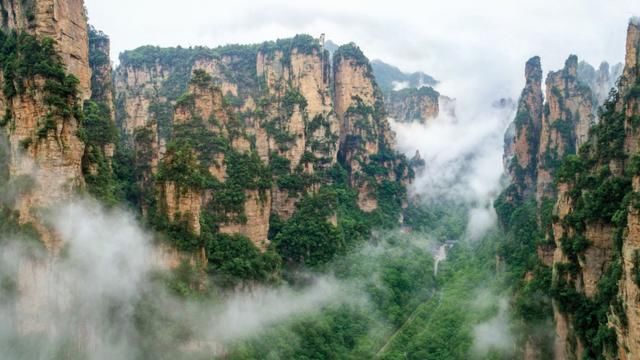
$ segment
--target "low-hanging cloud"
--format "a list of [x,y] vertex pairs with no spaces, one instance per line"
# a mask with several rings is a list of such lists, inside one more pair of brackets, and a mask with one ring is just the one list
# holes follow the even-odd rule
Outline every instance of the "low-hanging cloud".
[[426,124],[390,122],[397,135],[398,150],[410,157],[418,150],[425,163],[425,167],[417,170],[415,180],[409,192],[427,202],[447,201],[469,205],[471,209],[468,230],[470,237],[477,238],[490,228],[495,219],[491,205],[492,200],[500,190],[500,179],[504,173],[502,164],[503,144],[503,135],[514,114],[514,109],[510,101],[502,102],[508,106],[494,106],[488,99],[485,106],[474,105],[462,98],[457,102],[455,119],[446,111]]
[[409,86],[409,82],[407,81],[393,81],[392,83],[394,92],[395,91],[399,91],[405,89],[407,89]]
[[[381,316],[366,294],[366,288],[382,286],[379,262],[391,258],[402,258],[406,252],[431,252],[436,246],[431,238],[417,234],[401,235],[406,247],[398,244],[399,230],[373,234],[376,240],[365,244],[346,258],[336,260],[338,264],[359,262],[372,272],[345,278],[311,273],[295,274],[304,281],[296,281],[297,285],[252,285],[230,291],[213,292],[203,298],[189,299],[177,296],[166,288],[163,256],[159,255],[151,234],[141,227],[131,213],[117,209],[107,209],[92,200],[77,200],[64,204],[57,204],[55,211],[44,213],[50,226],[65,244],[56,257],[40,246],[27,245],[26,239],[0,239],[0,284],[8,286],[8,293],[0,292],[0,348],[5,356],[12,359],[88,358],[93,360],[151,358],[198,358],[222,355],[237,342],[251,339],[270,329],[301,317],[312,316],[329,306],[347,305],[361,307],[378,321]],[[299,341],[294,333],[288,333],[290,342]],[[430,274],[432,269],[428,266],[425,271]]]
[[491,351],[496,351],[502,354],[512,351],[515,347],[515,340],[511,332],[509,316],[509,305],[507,299],[501,298],[497,299],[498,307],[498,311],[496,315],[488,320],[476,325],[473,329],[474,340],[472,348],[472,353],[473,357],[481,357],[487,354]]
[[253,290],[249,293],[237,293],[225,301],[222,307],[223,311],[217,314],[209,319],[210,324],[207,328],[207,332],[210,338],[225,341],[235,340],[255,334],[267,326],[291,317],[297,314],[307,314],[316,311],[325,304],[332,302],[341,302],[346,290],[337,280],[330,277],[322,277],[315,280],[312,286],[301,291],[297,291],[287,287],[277,288],[263,288],[258,291]]
[[[92,201],[80,200],[65,204],[58,204],[55,212],[49,214],[49,223],[66,244],[57,257],[26,245],[24,239],[5,239],[0,250],[0,279],[12,295],[0,296],[0,347],[8,358],[45,359],[72,354],[84,354],[91,359],[137,358],[144,354],[158,352],[177,353],[202,351],[210,354],[223,351],[224,344],[251,336],[271,325],[297,315],[315,312],[327,304],[344,301],[337,296],[343,293],[342,284],[329,276],[312,278],[311,284],[301,289],[256,286],[249,291],[239,291],[216,301],[192,301],[177,297],[167,291],[163,284],[152,280],[159,267],[150,235],[139,226],[132,215],[117,209],[108,210]],[[146,338],[147,333],[155,334],[157,339]]]
[[392,120],[392,128],[397,133],[398,150],[410,157],[418,150],[425,163],[424,169],[418,171],[415,181],[411,191],[424,197],[435,198],[463,199],[472,202],[482,202],[496,193],[499,180],[503,172],[502,164],[503,138],[504,131],[513,117],[514,111],[512,107],[490,107],[481,111],[466,112],[464,102],[458,101],[457,112],[457,119],[452,119],[447,112],[430,121],[425,125],[418,123],[400,123]]

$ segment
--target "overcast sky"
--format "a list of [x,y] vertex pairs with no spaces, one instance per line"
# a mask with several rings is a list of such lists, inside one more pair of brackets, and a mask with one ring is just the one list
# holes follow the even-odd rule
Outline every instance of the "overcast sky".
[[409,71],[422,70],[445,82],[453,82],[457,91],[476,91],[478,86],[492,86],[497,97],[506,95],[515,96],[520,91],[524,63],[532,55],[542,55],[544,72],[561,67],[569,52],[597,65],[601,60],[621,61],[623,57],[625,32],[628,19],[633,15],[640,15],[640,0],[437,0],[409,1],[334,0],[314,1],[284,0],[227,0],[223,1],[195,0],[168,1],[162,0],[86,0],[91,23],[108,34],[112,38],[113,59],[121,51],[148,44],[164,46],[219,45],[230,43],[252,43],[306,33],[316,36],[323,32],[336,43],[357,42],[369,58],[379,58]]

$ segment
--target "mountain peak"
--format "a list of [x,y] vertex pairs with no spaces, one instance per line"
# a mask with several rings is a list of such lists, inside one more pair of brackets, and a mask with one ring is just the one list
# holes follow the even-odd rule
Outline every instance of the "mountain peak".
[[535,56],[531,58],[526,62],[525,71],[525,76],[527,83],[534,82],[539,83],[542,79],[542,72],[541,61],[539,56]]

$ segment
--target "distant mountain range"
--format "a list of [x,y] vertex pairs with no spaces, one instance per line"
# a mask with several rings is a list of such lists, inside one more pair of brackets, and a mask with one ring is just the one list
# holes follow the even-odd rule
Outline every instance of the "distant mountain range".
[[379,85],[384,92],[406,88],[419,88],[425,86],[434,86],[438,84],[438,81],[431,76],[423,72],[405,73],[397,67],[388,64],[380,60],[372,60],[371,65],[373,69],[374,75]]

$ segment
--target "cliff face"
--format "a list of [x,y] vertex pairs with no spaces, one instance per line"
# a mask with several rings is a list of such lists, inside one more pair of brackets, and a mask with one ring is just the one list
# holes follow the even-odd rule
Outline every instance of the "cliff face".
[[90,87],[91,71],[89,66],[87,20],[83,0],[36,0],[35,32],[38,36],[51,38],[56,41],[57,49],[70,73],[75,75],[79,81],[78,87],[80,96],[83,100],[90,97]]
[[620,91],[625,92],[634,87],[640,74],[640,69],[637,67],[640,59],[640,50],[637,43],[640,41],[640,25],[638,22],[637,18],[632,20],[629,26],[627,34],[625,62]]
[[[7,160],[10,180],[22,182],[28,179],[29,186],[22,186],[22,193],[12,205],[18,211],[20,223],[34,223],[49,248],[55,247],[53,238],[36,219],[38,210],[71,196],[84,185],[81,168],[81,161],[84,151],[84,144],[78,136],[80,112],[82,108],[81,100],[89,98],[91,72],[88,56],[88,35],[83,3],[79,0],[60,1],[44,0],[40,1],[5,1],[1,2],[3,31],[17,30],[20,35],[6,35],[2,41],[16,41],[18,46],[14,48],[5,48],[4,59],[18,58],[13,67],[6,67],[2,77],[6,85],[0,95],[0,103],[5,110],[3,124],[8,141],[9,155]],[[45,69],[35,66],[38,61],[47,63],[49,67]]]
[[[68,198],[84,185],[81,170],[81,160],[84,149],[84,145],[76,135],[79,125],[75,118],[64,119],[64,117],[51,114],[49,107],[45,102],[44,79],[36,79],[26,83],[26,87],[36,91],[32,94],[22,94],[9,99],[0,97],[0,103],[5,106],[10,114],[8,137],[8,145],[10,149],[9,168],[10,179],[26,181],[30,183],[16,200],[15,207],[18,211],[21,223],[35,223],[47,247],[54,247],[53,238],[38,223],[36,210]],[[46,119],[43,123],[40,119]]]
[[539,57],[533,57],[526,63],[525,72],[526,84],[518,103],[517,114],[514,121],[515,129],[513,130],[514,138],[510,141],[512,150],[513,158],[507,160],[509,173],[516,188],[515,196],[524,198],[531,194],[536,180],[537,160],[543,112],[543,96],[541,87],[542,75],[542,70]]
[[114,101],[113,74],[110,58],[110,39],[102,32],[90,27],[89,34],[90,63],[92,72],[91,83],[91,98],[84,103],[84,114],[82,134],[86,147],[82,160],[82,169],[89,193],[103,201],[112,204],[118,202],[117,188],[115,181],[113,162],[116,148],[117,136]]
[[[564,319],[567,323],[562,327],[568,331],[557,331],[556,357],[569,358],[585,354],[596,355],[604,353],[624,359],[635,359],[640,353],[638,338],[638,282],[636,277],[638,262],[637,226],[638,216],[636,201],[632,199],[637,192],[636,162],[638,105],[638,52],[640,48],[639,26],[633,23],[628,26],[627,53],[624,70],[617,92],[613,93],[601,111],[601,120],[581,149],[580,156],[569,164],[565,164],[561,170],[559,198],[556,208],[558,220],[552,225],[557,248],[554,258],[554,281],[560,295],[567,289],[575,292],[573,300],[557,294],[554,303],[555,317]],[[582,318],[595,315],[596,319],[588,326],[607,336],[593,345],[593,339],[584,333]],[[594,308],[589,313],[578,307],[565,304],[570,300],[587,304]],[[596,184],[584,182],[588,176],[595,180]],[[603,193],[616,187],[615,191],[603,197]]]
[[[640,356],[638,298],[638,268],[640,261],[637,237],[638,213],[637,209],[638,173],[638,127],[640,116],[638,108],[640,89],[638,53],[640,48],[640,26],[632,22],[629,26],[625,67],[617,89],[610,94],[598,113],[597,123],[594,111],[606,85],[618,70],[610,71],[606,64],[591,72],[585,64],[578,65],[577,58],[571,55],[562,71],[550,73],[547,79],[547,96],[536,157],[537,165],[532,177],[512,177],[517,189],[531,189],[520,193],[533,199],[537,209],[538,245],[539,266],[548,266],[552,269],[550,296],[553,300],[553,317],[555,324],[554,358],[559,359],[593,357],[632,359]],[[515,159],[531,159],[529,147],[521,146],[521,152],[515,144]],[[516,144],[523,133],[516,132]],[[535,180],[535,197],[531,180]]]
[[[640,222],[640,215],[636,201],[629,205],[626,230],[626,236],[622,244],[621,255],[622,274],[619,286],[618,296],[624,307],[623,313],[617,316],[621,321],[623,326],[618,326],[614,323],[618,337],[618,353],[622,359],[630,359],[640,356],[640,242],[639,226]],[[638,136],[637,121],[640,117],[640,111],[638,107],[640,100],[640,23],[632,23],[628,26],[627,49],[621,92],[625,96],[617,103],[617,108],[624,111],[626,135],[625,144],[637,143]],[[636,172],[632,178],[632,193],[637,195],[640,190],[640,178]],[[638,152],[637,145],[633,146],[625,145],[625,152],[630,155]],[[633,165],[627,164],[628,168]]]
[[118,122],[123,134],[130,136],[133,135],[135,129],[144,128],[150,122],[154,120],[150,113],[151,101],[156,99],[163,100],[158,93],[161,83],[167,79],[169,70],[165,70],[164,65],[159,65],[145,67],[125,66],[121,66],[117,69],[115,86],[117,95],[118,113]]
[[[271,198],[266,168],[251,141],[248,131],[237,126],[237,119],[224,102],[221,90],[212,86],[209,82],[210,76],[201,70],[196,72],[200,79],[194,77],[187,93],[177,104],[173,124],[173,132],[167,144],[167,150],[161,159],[157,176],[159,191],[159,209],[172,223],[183,222],[189,231],[197,236],[201,235],[201,224],[211,221],[207,226],[216,226],[221,234],[242,234],[263,250],[267,248]],[[205,218],[213,215],[212,221]]]
[[98,30],[90,26],[89,33],[89,42],[90,65],[92,74],[91,79],[91,99],[97,102],[102,102],[107,106],[111,119],[115,121],[114,91],[113,76],[113,71],[110,58],[110,41],[107,35]]
[[[0,35],[0,62],[6,64],[0,76],[3,85],[0,100],[5,112],[1,119],[2,139],[0,179],[12,195],[0,215],[21,225],[31,223],[55,256],[63,245],[40,221],[40,212],[85,190],[106,204],[118,204],[124,199],[139,208],[143,217],[171,246],[159,248],[159,261],[174,267],[180,258],[219,278],[264,281],[277,277],[282,259],[300,263],[327,262],[369,231],[369,225],[397,224],[411,171],[405,158],[393,151],[393,134],[386,119],[383,102],[367,61],[357,47],[350,45],[342,53],[355,51],[357,62],[340,56],[340,71],[331,72],[332,60],[316,39],[304,36],[257,45],[186,49],[143,48],[123,54],[114,78],[109,58],[109,37],[87,26],[81,2],[33,2],[2,2],[5,29],[18,28],[27,32]],[[40,311],[38,292],[49,287],[29,281],[29,270],[21,271],[18,286],[24,288],[20,320]],[[39,274],[43,268],[38,259],[30,264]],[[54,20],[40,24],[46,9]],[[77,34],[77,26],[84,26],[85,35]]]
[[[274,51],[265,46],[258,52],[257,63],[257,76],[265,82],[270,104],[267,108],[267,119],[259,126],[267,130],[255,129],[256,136],[266,133],[269,145],[267,150],[257,149],[261,153],[267,152],[276,156],[276,160],[283,158],[288,162],[290,172],[310,179],[317,171],[327,169],[336,163],[339,143],[337,141],[340,129],[329,90],[330,62],[329,54],[321,51],[320,47],[314,44],[284,51],[280,50]],[[280,187],[276,182],[272,190],[272,211],[282,218],[287,219],[292,216],[302,192]]]
[[335,101],[336,112],[341,123],[340,138],[340,151],[339,156],[344,162],[349,173],[352,186],[358,189],[358,205],[364,212],[371,212],[378,208],[377,196],[376,192],[380,185],[385,186],[385,181],[401,181],[408,176],[409,169],[397,162],[392,155],[395,144],[395,134],[390,130],[386,115],[381,91],[376,85],[371,67],[366,58],[352,43],[339,48],[334,57]]
[[378,60],[372,60],[371,66],[377,85],[383,93],[386,110],[390,117],[399,122],[418,122],[422,124],[426,124],[437,118],[441,112],[452,118],[455,118],[455,100],[442,96],[432,88],[439,83],[432,77],[422,72],[406,73],[395,67]]
[[546,103],[542,123],[537,164],[536,198],[539,201],[546,197],[552,197],[554,193],[553,184],[553,175],[559,164],[560,160],[569,154],[575,154],[577,150],[587,139],[589,130],[595,121],[596,98],[588,85],[578,82],[578,58],[572,55],[566,60],[564,69],[549,73],[546,82]]
[[566,60],[564,69],[554,72],[550,72],[546,79],[546,91],[544,100],[541,87],[542,71],[539,58],[535,57],[528,61],[525,70],[526,84],[519,101],[517,115],[505,138],[505,158],[518,197],[524,199],[534,194],[537,201],[554,197],[555,191],[553,184],[554,175],[563,158],[570,154],[575,154],[577,150],[587,139],[589,130],[596,120],[597,99],[588,83],[580,82],[578,75],[578,58],[572,55]]
[[[626,318],[626,326],[616,326],[615,322],[612,327],[616,329],[618,340],[620,358],[629,360],[637,357],[640,352],[640,280],[638,275],[640,263],[640,211],[635,207],[629,208],[627,231],[627,236],[622,246],[622,277],[619,287],[618,295],[621,301],[625,305],[623,314],[621,314],[620,318]],[[640,191],[640,178],[636,175],[633,179],[633,190],[636,194]]]
[[440,112],[440,94],[436,91],[429,87],[422,87],[418,89],[405,89],[398,91],[391,91],[385,100],[390,117],[401,122],[418,122],[424,124],[429,122],[437,117]]
[[[356,46],[351,44],[337,50],[333,63],[318,41],[308,36],[300,35],[294,38],[256,45],[223,47],[215,49],[164,49],[148,47],[123,54],[115,79],[118,122],[143,169],[138,180],[139,188],[154,189],[153,201],[139,204],[147,216],[165,218],[170,223],[202,239],[212,235],[244,236],[263,252],[269,245],[270,222],[288,221],[296,215],[301,201],[333,183],[336,168],[346,169],[349,184],[356,192],[357,204],[363,212],[372,213],[378,209],[377,201],[382,191],[392,204],[403,197],[403,183],[412,176],[407,161],[393,150],[394,138],[387,121],[382,97],[373,77],[368,61]],[[333,228],[339,222],[335,214],[330,214]]]
[[56,41],[56,49],[61,57],[69,72],[78,78],[79,82],[78,87],[80,96],[83,100],[88,99],[91,93],[90,88],[91,71],[89,65],[87,22],[83,0],[42,0],[22,1],[2,0],[0,7],[2,11],[2,28],[6,30],[11,29],[25,31],[40,38],[48,37]]
[[[17,229],[25,230],[28,237],[39,237],[48,252],[18,260],[14,281],[21,297],[15,300],[15,329],[20,335],[56,331],[47,327],[46,310],[48,303],[61,301],[50,297],[58,290],[59,284],[51,280],[52,269],[62,247],[61,239],[47,226],[47,214],[88,187],[85,175],[92,173],[99,174],[99,163],[88,160],[89,141],[95,138],[93,125],[96,113],[94,105],[83,103],[91,97],[91,68],[89,58],[89,37],[83,1],[79,0],[57,1],[49,0],[37,1],[0,1],[0,10],[2,21],[0,36],[2,69],[0,73],[0,108],[4,110],[0,125],[0,177],[1,189],[0,215],[3,225],[15,223]],[[109,85],[99,84],[96,88]],[[3,237],[12,235],[3,233]],[[106,146],[103,151],[109,152]]]

